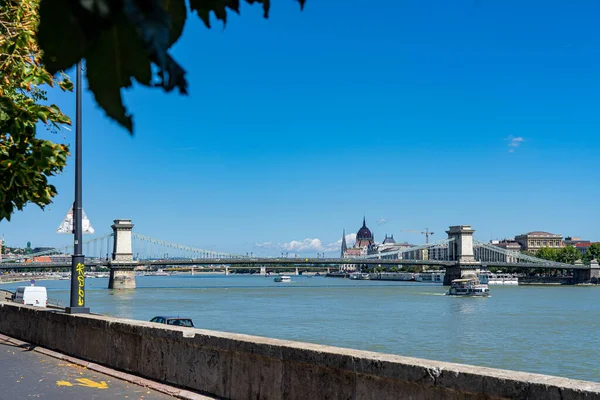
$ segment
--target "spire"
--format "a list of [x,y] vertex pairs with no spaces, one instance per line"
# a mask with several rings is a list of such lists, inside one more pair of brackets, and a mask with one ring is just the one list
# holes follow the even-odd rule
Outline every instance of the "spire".
[[345,253],[347,249],[347,245],[345,237],[345,230],[344,228],[343,232],[341,248],[341,258],[343,258]]
[[366,227],[366,223],[365,214],[363,217],[363,227]]

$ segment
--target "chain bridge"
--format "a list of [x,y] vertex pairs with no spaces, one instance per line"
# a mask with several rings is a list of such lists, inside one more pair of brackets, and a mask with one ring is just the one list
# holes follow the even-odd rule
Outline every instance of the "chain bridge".
[[[574,280],[578,282],[585,282],[594,277],[600,278],[600,269],[596,262],[589,266],[581,264],[567,264],[545,260],[517,252],[505,249],[474,239],[473,235],[475,231],[468,225],[451,226],[447,232],[448,237],[437,242],[359,257],[351,258],[257,257],[215,251],[172,243],[133,232],[134,225],[131,220],[115,220],[110,233],[83,242],[86,266],[106,266],[110,268],[109,288],[135,288],[134,268],[142,266],[207,266],[224,269],[227,275],[230,269],[246,269],[252,265],[262,273],[266,273],[267,266],[282,266],[318,270],[328,270],[333,266],[355,265],[367,266],[371,265],[384,267],[418,265],[445,268],[445,284],[449,284],[451,280],[459,278],[467,271],[477,272],[488,267],[533,268],[564,269],[573,270]],[[39,268],[66,268],[71,266],[70,255],[73,251],[73,245],[51,249],[28,255],[28,259],[21,263],[1,263],[0,269]],[[64,260],[57,262],[39,262],[41,256],[64,255]]]

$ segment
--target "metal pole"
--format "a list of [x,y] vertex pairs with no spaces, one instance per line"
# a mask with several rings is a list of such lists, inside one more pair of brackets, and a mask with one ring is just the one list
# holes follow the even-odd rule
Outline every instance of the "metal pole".
[[73,207],[74,241],[74,252],[72,258],[70,306],[65,309],[69,313],[88,313],[90,309],[85,307],[85,271],[84,258],[82,246],[82,140],[82,123],[81,119],[82,97],[82,64],[79,60],[76,70],[76,135],[75,158],[75,199]]

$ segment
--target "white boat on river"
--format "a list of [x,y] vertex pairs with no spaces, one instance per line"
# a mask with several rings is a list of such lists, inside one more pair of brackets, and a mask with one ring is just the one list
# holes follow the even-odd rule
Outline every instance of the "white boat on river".
[[490,295],[489,288],[487,284],[481,284],[477,276],[473,275],[460,279],[456,279],[451,282],[451,286],[447,294],[453,296],[480,297],[486,297]]
[[274,278],[274,282],[283,283],[287,283],[291,282],[291,277],[287,275],[279,275]]

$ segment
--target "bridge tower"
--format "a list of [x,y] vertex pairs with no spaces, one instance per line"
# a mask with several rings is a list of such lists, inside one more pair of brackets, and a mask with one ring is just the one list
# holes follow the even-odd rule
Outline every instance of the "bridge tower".
[[600,266],[597,260],[593,259],[590,263],[590,265],[585,266],[579,259],[575,263],[575,267],[578,267],[573,269],[573,284],[584,283],[598,283],[600,280]]
[[469,225],[459,225],[455,226],[450,226],[447,232],[449,239],[453,239],[449,244],[448,250],[449,260],[455,261],[455,265],[446,268],[444,281],[444,285],[450,285],[451,281],[462,277],[464,272],[470,272],[479,273],[480,264],[475,260],[473,246],[473,233],[476,231]]
[[114,220],[114,224],[112,225],[114,242],[113,247],[112,260],[109,264],[110,270],[109,289],[133,289],[136,287],[134,267],[138,264],[133,260],[132,241],[132,230],[134,225],[130,220],[122,219]]

